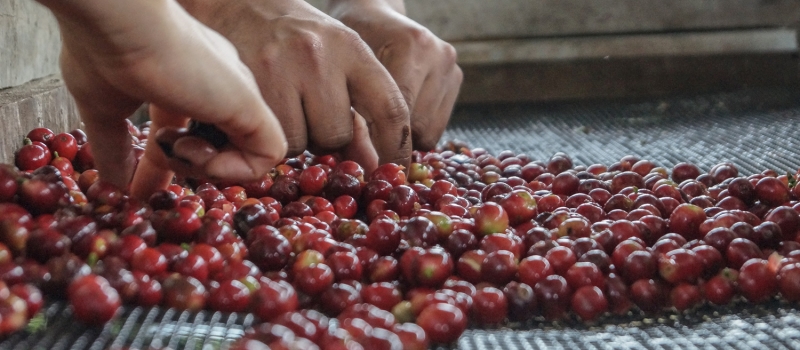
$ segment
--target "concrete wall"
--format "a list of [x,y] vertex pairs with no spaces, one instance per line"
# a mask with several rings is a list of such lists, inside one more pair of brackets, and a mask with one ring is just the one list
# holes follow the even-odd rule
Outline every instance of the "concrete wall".
[[33,0],[0,0],[0,89],[8,87],[21,85],[35,79],[58,73],[58,55],[60,47],[60,38],[56,22],[48,10]]
[[61,80],[56,77],[35,80],[14,88],[0,90],[0,122],[2,122],[2,134],[0,134],[0,163],[14,163],[13,152],[23,145],[23,137],[32,129],[43,126],[48,127],[57,132],[69,131],[80,126],[80,122],[74,102],[64,86]]
[[0,0],[0,131],[0,163],[13,163],[13,151],[22,146],[22,137],[33,128],[44,126],[59,132],[68,131],[80,126],[79,117],[72,100],[58,75],[58,58],[60,47],[60,38],[56,21],[48,10],[33,0]]

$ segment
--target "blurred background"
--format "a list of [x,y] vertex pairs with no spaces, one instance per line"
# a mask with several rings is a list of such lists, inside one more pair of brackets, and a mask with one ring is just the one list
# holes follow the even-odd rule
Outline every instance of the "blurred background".
[[[529,0],[405,0],[408,15],[456,47],[466,79],[459,99],[461,103],[537,101],[681,94],[735,89],[756,86],[798,86],[798,24],[800,20],[800,2],[793,0]],[[326,0],[311,0],[319,8]]]

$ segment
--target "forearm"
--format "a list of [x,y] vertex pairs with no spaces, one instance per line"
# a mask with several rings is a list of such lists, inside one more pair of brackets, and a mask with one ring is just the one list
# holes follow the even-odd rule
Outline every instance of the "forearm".
[[[148,9],[165,8],[166,0],[151,1],[135,0],[123,2],[117,6],[108,6],[103,0],[76,0],[72,1],[52,0],[35,0],[51,10],[59,22],[74,22],[86,27],[101,26],[107,26],[111,22],[116,21],[121,18],[120,14],[137,8],[147,7]],[[134,14],[139,12],[133,11]]]
[[343,5],[347,5],[351,6],[353,5],[364,6],[376,6],[374,5],[383,6],[388,6],[400,13],[404,15],[406,14],[406,8],[405,10],[404,0],[329,0],[328,8],[329,12],[332,16],[336,17],[333,13],[336,9],[337,6]]

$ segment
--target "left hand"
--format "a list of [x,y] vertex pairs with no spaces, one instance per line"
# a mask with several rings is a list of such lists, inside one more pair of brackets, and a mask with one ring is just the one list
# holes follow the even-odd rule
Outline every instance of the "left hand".
[[391,74],[401,91],[411,112],[412,141],[414,149],[426,151],[433,149],[446,128],[463,79],[463,74],[456,62],[457,54],[453,46],[435,36],[431,31],[382,2],[338,1],[331,4],[330,14],[358,33],[370,47],[378,59]]

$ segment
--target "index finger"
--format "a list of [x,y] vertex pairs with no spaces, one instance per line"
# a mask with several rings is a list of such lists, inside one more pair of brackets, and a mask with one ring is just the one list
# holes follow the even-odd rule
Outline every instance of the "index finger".
[[200,122],[212,124],[228,135],[231,149],[220,153],[211,158],[193,159],[190,154],[179,154],[196,167],[204,169],[209,176],[223,178],[256,179],[265,174],[286,155],[287,143],[278,120],[263,100],[251,72],[238,58],[232,45],[219,35],[198,25],[199,32],[204,33],[206,37],[190,37],[198,41],[185,43],[185,52],[168,57],[192,57],[192,60],[178,59],[166,59],[158,65],[158,70],[170,72],[170,77],[155,81],[165,91],[175,92],[170,94],[150,94],[144,98],[170,114],[185,116]]
[[354,109],[366,120],[369,127],[370,135],[381,164],[388,163],[396,163],[407,167],[410,163],[411,155],[411,138],[410,113],[403,95],[391,76],[374,56],[369,56],[367,64],[358,61],[357,69],[348,76],[348,88]]

